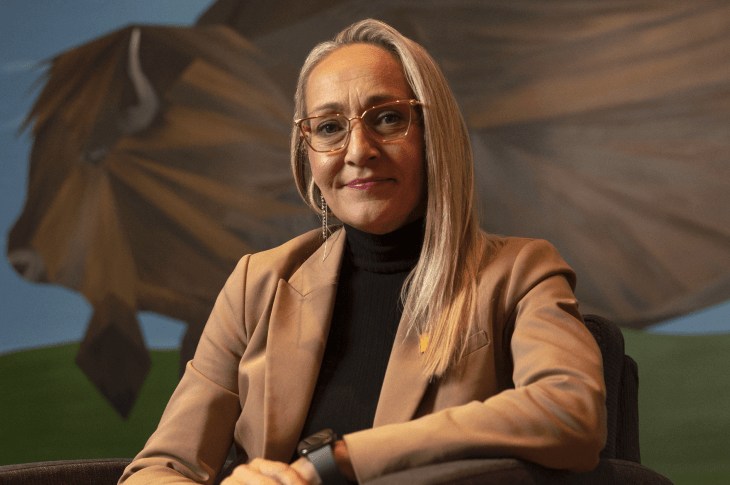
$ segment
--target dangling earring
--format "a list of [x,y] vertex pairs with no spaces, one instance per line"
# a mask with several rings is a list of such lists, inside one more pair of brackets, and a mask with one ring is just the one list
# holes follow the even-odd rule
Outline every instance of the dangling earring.
[[323,196],[324,195],[320,195],[320,199],[322,214],[322,238],[324,242],[324,247],[323,262],[326,256],[327,246],[327,213],[328,211],[327,204]]

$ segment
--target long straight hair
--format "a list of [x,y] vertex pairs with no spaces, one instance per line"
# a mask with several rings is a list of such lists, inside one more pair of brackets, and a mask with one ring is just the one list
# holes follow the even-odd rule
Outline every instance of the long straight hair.
[[[428,336],[428,345],[424,353],[424,373],[433,376],[441,375],[462,356],[474,317],[478,269],[481,253],[477,214],[474,205],[475,197],[472,152],[465,122],[451,90],[440,68],[423,47],[407,38],[385,23],[370,19],[353,24],[338,34],[333,40],[317,45],[308,56],[300,73],[295,98],[295,118],[306,117],[305,93],[309,75],[319,62],[339,48],[354,44],[370,44],[388,51],[400,64],[416,99],[424,103],[423,113],[425,166],[427,183],[427,207],[425,221],[425,234],[420,259],[406,280],[401,293],[404,309],[402,318],[408,325],[409,331]],[[291,161],[297,187],[305,202],[318,212],[320,192],[312,177],[305,143],[295,127],[291,141]]]

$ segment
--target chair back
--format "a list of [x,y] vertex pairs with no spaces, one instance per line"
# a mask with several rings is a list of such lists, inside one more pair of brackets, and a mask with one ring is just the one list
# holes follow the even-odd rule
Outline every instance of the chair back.
[[606,399],[608,434],[606,445],[599,457],[625,460],[640,463],[639,433],[638,420],[638,367],[635,361],[629,356],[625,354],[625,348],[623,336],[618,326],[609,320],[596,315],[583,315],[586,325],[593,335],[602,353],[604,372],[607,394]]

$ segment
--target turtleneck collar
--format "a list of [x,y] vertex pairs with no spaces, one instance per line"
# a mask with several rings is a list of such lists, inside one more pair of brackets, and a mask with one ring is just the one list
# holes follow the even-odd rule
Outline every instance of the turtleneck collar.
[[356,267],[373,273],[393,273],[409,271],[415,266],[420,256],[424,235],[424,218],[422,217],[392,232],[381,235],[367,233],[345,224],[345,229],[347,244],[346,254],[351,263]]

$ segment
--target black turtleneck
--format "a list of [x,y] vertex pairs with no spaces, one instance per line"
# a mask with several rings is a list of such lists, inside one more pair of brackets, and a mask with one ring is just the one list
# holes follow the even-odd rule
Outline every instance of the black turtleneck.
[[383,380],[403,308],[400,299],[400,292],[406,278],[418,261],[423,240],[423,218],[385,235],[373,235],[345,225],[346,243],[338,284],[333,315],[323,361],[309,411],[302,434],[303,438],[326,428],[332,428],[339,436],[363,429],[371,428]]

